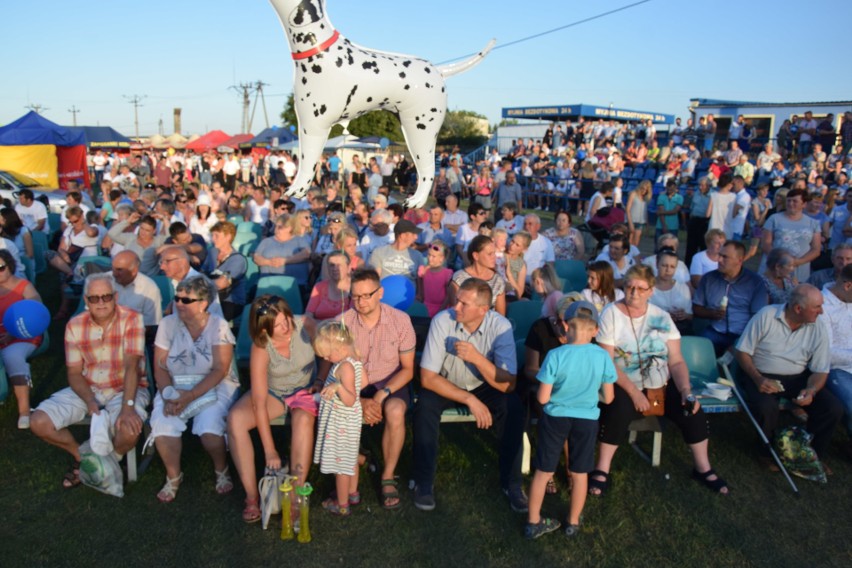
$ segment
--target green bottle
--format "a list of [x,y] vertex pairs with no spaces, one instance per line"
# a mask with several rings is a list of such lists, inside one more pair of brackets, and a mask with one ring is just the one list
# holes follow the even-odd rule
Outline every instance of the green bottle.
[[300,527],[297,539],[299,543],[306,543],[311,542],[312,538],[309,526],[309,497],[313,490],[309,482],[301,486],[297,486],[295,490],[297,495],[300,509]]

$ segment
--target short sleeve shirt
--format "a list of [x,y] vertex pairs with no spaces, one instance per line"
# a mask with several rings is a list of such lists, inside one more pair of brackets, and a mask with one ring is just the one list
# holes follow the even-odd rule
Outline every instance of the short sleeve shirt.
[[380,270],[382,278],[393,275],[401,275],[407,277],[413,282],[416,278],[418,268],[423,265],[423,257],[420,252],[411,248],[407,248],[403,250],[398,250],[392,245],[386,245],[374,250],[370,256],[369,263],[372,266]]
[[343,321],[350,329],[355,339],[355,346],[367,375],[368,384],[380,386],[388,381],[401,368],[400,355],[414,351],[416,344],[416,339],[411,319],[406,313],[384,304],[380,304],[381,312],[379,322],[372,328],[367,327],[354,309],[350,309],[343,314]]
[[544,406],[544,410],[549,416],[568,417],[595,420],[599,418],[598,391],[603,383],[615,383],[617,378],[616,371],[612,359],[605,350],[594,344],[575,345],[569,344],[556,348],[548,353],[537,376],[540,383],[553,385],[550,401]]
[[497,367],[513,375],[517,375],[517,357],[511,324],[506,318],[493,311],[488,311],[479,327],[473,333],[469,333],[456,320],[454,308],[437,313],[431,324],[421,360],[421,367],[442,376],[459,388],[470,392],[482,385],[484,381],[480,372],[473,364],[464,362],[457,354],[455,344],[460,341],[470,342],[482,354]]
[[[177,314],[173,314],[164,318],[158,328],[155,340],[155,346],[167,351],[166,367],[171,375],[207,375],[213,368],[213,347],[223,345],[235,345],[235,339],[226,320],[214,314],[210,314],[207,325],[197,339],[193,339],[188,330]],[[231,366],[224,379],[239,383],[235,365],[235,359],[232,358]]]

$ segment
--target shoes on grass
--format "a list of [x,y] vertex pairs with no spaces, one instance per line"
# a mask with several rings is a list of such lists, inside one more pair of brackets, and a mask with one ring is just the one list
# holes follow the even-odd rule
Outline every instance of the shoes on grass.
[[527,523],[525,527],[524,534],[525,538],[531,540],[536,539],[544,535],[558,530],[561,526],[560,522],[551,518],[542,517],[539,523]]

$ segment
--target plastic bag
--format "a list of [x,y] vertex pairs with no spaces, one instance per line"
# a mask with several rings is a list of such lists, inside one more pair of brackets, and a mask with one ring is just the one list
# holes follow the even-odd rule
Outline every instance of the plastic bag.
[[80,463],[80,480],[85,485],[103,493],[120,498],[124,496],[123,487],[123,475],[117,459],[114,454],[100,456],[93,452],[88,441],[80,447],[81,458]]

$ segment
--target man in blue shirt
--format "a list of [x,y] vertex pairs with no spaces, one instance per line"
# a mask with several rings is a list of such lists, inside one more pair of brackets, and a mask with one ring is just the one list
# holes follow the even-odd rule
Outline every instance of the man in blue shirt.
[[683,196],[678,193],[678,188],[676,183],[670,181],[666,186],[665,193],[661,193],[658,197],[656,203],[656,213],[657,219],[655,240],[664,233],[672,233],[677,235],[679,228],[679,214],[683,204]]
[[768,293],[764,281],[754,272],[743,267],[745,247],[741,242],[728,240],[719,254],[718,268],[703,275],[693,298],[693,312],[696,317],[712,320],[702,335],[713,342],[717,356],[721,356],[725,351],[733,345],[742,333],[751,317],[769,303]]
[[467,406],[476,419],[477,427],[487,429],[493,426],[500,441],[499,456],[500,482],[514,512],[527,512],[528,502],[522,488],[521,462],[524,413],[519,397],[513,392],[516,384],[517,358],[512,328],[508,320],[490,308],[492,295],[491,289],[485,281],[472,277],[461,285],[454,308],[442,311],[432,321],[421,361],[421,392],[414,411],[414,455],[415,507],[428,512],[435,508],[433,485],[436,472],[440,418],[443,410],[454,404]]

